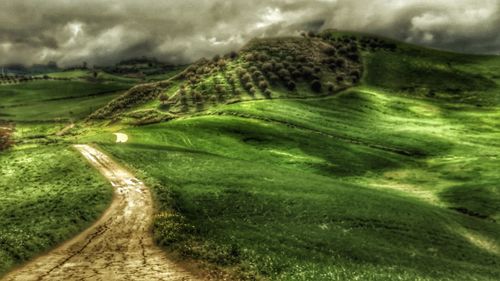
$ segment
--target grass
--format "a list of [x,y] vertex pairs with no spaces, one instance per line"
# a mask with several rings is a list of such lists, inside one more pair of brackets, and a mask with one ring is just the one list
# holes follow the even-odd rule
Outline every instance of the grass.
[[7,151],[0,154],[0,231],[0,276],[14,266],[26,261],[69,238],[75,235],[91,224],[107,206],[111,199],[112,193],[108,183],[96,172],[87,165],[77,152],[66,146],[59,145]]
[[77,120],[82,118],[104,105],[122,92],[130,87],[130,84],[116,83],[112,82],[104,83],[94,83],[83,81],[36,81],[32,82],[14,85],[1,86],[0,103],[0,119],[20,122],[27,121],[48,121],[58,119],[62,119],[66,120],[70,119]]
[[[500,275],[500,225],[498,160],[500,129],[499,125],[500,58],[460,55],[399,44],[395,52],[383,51],[363,52],[364,77],[358,86],[333,94],[313,93],[307,83],[298,83],[297,91],[289,92],[279,85],[273,86],[271,97],[264,97],[259,90],[252,96],[236,82],[238,97],[223,96],[217,102],[207,102],[202,106],[183,111],[175,104],[178,119],[147,126],[128,126],[129,120],[149,112],[168,113],[156,100],[123,112],[122,123],[107,127],[81,127],[78,142],[94,142],[137,173],[153,191],[157,205],[154,227],[155,240],[168,250],[229,272],[237,279],[306,280],[496,280]],[[223,74],[231,75],[245,61],[240,58],[228,63],[222,72],[203,74],[197,87],[210,95],[215,75],[227,87]],[[48,133],[56,129],[40,125],[36,131],[15,132],[19,138]],[[129,143],[117,145],[111,133],[119,129],[129,135]],[[5,163],[16,167],[14,159],[24,155],[15,150],[6,154]],[[175,81],[164,93],[174,99],[182,81]],[[48,181],[54,177],[45,176],[26,179],[30,182]],[[65,157],[58,162],[64,170],[73,157]],[[19,165],[35,172],[39,164]],[[74,172],[84,172],[79,163]],[[20,186],[19,181],[7,186]],[[47,158],[42,148],[41,157]],[[95,188],[92,194],[101,194]]]
[[[314,96],[305,88],[300,89],[295,99],[278,88],[273,89],[273,99],[254,100],[250,98],[234,104],[214,104],[193,115],[188,115],[167,123],[123,129],[130,137],[130,143],[117,146],[101,135],[90,138],[122,162],[128,164],[150,183],[158,203],[155,233],[158,243],[183,255],[234,271],[238,279],[266,278],[273,280],[494,280],[499,276],[500,250],[498,167],[499,144],[498,109],[499,80],[495,73],[500,63],[497,57],[465,56],[401,45],[396,53],[381,51],[364,54],[365,75],[361,85],[333,96]],[[158,103],[150,103],[140,108],[156,107]]]
[[[203,116],[183,119],[159,125],[127,129],[132,142],[125,145],[101,144],[113,156],[143,172],[145,177],[154,178],[153,188],[162,210],[167,210],[171,204],[197,230],[185,233],[189,238],[174,240],[180,252],[221,265],[241,265],[243,271],[277,280],[447,280],[493,280],[498,274],[499,253],[486,247],[484,243],[498,244],[499,224],[451,210],[455,205],[483,213],[491,219],[498,218],[498,194],[462,188],[463,195],[455,190],[468,175],[468,185],[475,185],[479,175],[486,188],[498,191],[492,184],[499,181],[495,169],[497,161],[487,156],[496,153],[487,143],[465,144],[471,138],[490,140],[493,135],[475,135],[470,128],[461,125],[459,121],[472,112],[482,115],[476,107],[450,118],[450,110],[436,109],[435,101],[417,100],[363,87],[334,97],[301,101],[258,101],[219,107]],[[461,157],[458,166],[451,165],[447,157]],[[493,120],[499,115],[485,112],[483,117]],[[398,153],[394,151],[414,151],[417,156]],[[471,194],[485,199],[476,202]],[[460,202],[466,197],[475,204]],[[172,241],[167,239],[164,243],[170,247]]]

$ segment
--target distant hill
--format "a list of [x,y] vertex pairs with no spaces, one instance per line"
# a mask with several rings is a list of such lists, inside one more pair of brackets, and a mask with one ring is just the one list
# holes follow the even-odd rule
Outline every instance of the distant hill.
[[[310,96],[327,96],[357,85],[363,80],[374,86],[412,93],[413,95],[444,99],[451,101],[466,101],[480,105],[486,105],[499,98],[481,94],[495,87],[493,80],[481,74],[474,73],[464,67],[467,63],[480,60],[483,56],[461,55],[419,47],[376,36],[364,34],[332,31],[328,30],[321,33],[300,37],[254,39],[239,51],[198,61],[167,82],[135,87],[128,93],[92,115],[90,119],[105,119],[118,114],[129,111],[137,105],[157,100],[153,107],[160,107],[172,114],[182,115],[202,111],[218,104],[235,103],[247,100],[286,98],[302,98]],[[141,58],[122,62],[116,66],[116,72],[140,69],[140,65],[156,67],[156,60]],[[367,73],[366,68],[372,68]],[[144,92],[145,88],[152,90]]]

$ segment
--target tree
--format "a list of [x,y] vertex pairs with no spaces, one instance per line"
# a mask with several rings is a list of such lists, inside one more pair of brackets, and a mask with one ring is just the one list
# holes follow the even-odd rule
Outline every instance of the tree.
[[336,48],[332,46],[327,46],[329,47],[326,47],[323,51],[326,55],[331,56],[337,55],[336,54]]
[[322,86],[321,81],[316,79],[317,80],[312,81],[311,86],[311,88],[313,91],[318,93],[321,92],[322,88]]
[[304,78],[307,79],[311,78],[313,76],[313,72],[314,73],[312,68],[308,67],[303,67],[302,71],[303,75]]
[[270,89],[266,89],[264,92],[264,95],[268,98],[270,98],[272,95],[272,93]]
[[268,82],[263,80],[264,81],[260,81],[259,84],[259,88],[263,91],[267,90],[269,87],[269,86]]
[[238,57],[238,53],[235,51],[231,51],[228,56],[232,59],[236,59]]
[[326,85],[327,90],[331,95],[335,90],[335,86],[332,82],[328,82]]
[[245,83],[246,83],[250,82],[252,78],[251,78],[250,74],[246,73],[246,74],[242,76],[241,80]]
[[262,70],[267,73],[272,72],[273,70],[273,64],[269,62],[267,62],[262,65]]
[[159,99],[162,105],[166,105],[164,104],[168,101],[169,97],[167,95],[163,94],[162,93],[159,97]]
[[286,69],[281,69],[278,73],[278,75],[283,79],[287,79],[291,77],[289,76],[291,76],[289,71]]

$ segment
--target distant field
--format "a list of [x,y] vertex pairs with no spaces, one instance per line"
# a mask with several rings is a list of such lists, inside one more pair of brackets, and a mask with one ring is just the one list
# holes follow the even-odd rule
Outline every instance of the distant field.
[[111,199],[112,193],[108,183],[82,160],[77,152],[66,146],[46,146],[20,150],[9,151],[0,153],[0,276],[13,266],[17,265],[75,235],[93,222],[107,206]]
[[114,82],[98,83],[94,83],[82,81],[36,81],[22,84],[0,86],[0,119],[16,121],[44,121],[58,119],[72,119],[77,120],[82,118],[101,107],[124,91],[131,87],[131,84],[127,84]]

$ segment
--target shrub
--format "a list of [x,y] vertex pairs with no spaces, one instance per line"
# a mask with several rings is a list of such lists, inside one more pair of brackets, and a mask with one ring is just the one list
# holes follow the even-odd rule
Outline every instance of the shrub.
[[269,87],[269,85],[267,81],[260,81],[259,84],[259,88],[263,91],[267,90]]
[[290,72],[286,69],[281,69],[278,73],[279,76],[283,79],[289,79],[291,75],[290,76]]
[[330,82],[329,81],[326,85],[326,88],[329,93],[333,93],[335,91],[335,87],[334,83]]
[[324,49],[323,50],[324,53],[329,56],[335,56],[337,51],[335,47],[331,46],[329,46]]
[[246,55],[245,56],[245,60],[249,61],[253,61],[256,60],[256,56],[254,54],[250,53]]
[[195,92],[193,96],[193,101],[197,104],[202,104],[203,102],[203,97],[199,92]]
[[354,79],[352,80],[359,81],[360,77],[361,79],[361,74],[359,70],[353,70],[352,72],[351,70],[350,76]]
[[253,72],[252,77],[253,75],[254,79],[258,79],[264,76],[263,75],[260,71],[256,70],[258,71]]
[[293,81],[287,81],[286,86],[289,91],[294,91],[296,88],[296,83]]
[[303,67],[302,72],[304,78],[307,79],[311,78],[313,74],[313,69],[309,67]]
[[272,96],[272,93],[270,89],[266,89],[264,92],[264,95],[269,98]]
[[223,85],[219,84],[218,83],[215,87],[217,93],[219,94],[223,94],[225,91],[225,89]]
[[298,62],[305,62],[307,61],[307,57],[303,55],[298,55],[300,56],[296,56],[298,57],[296,58]]
[[246,74],[242,76],[241,80],[245,83],[247,83],[251,81],[252,77],[251,78],[250,74],[246,73]]
[[341,68],[345,67],[346,63],[346,61],[344,59],[340,58],[335,61],[335,66]]
[[348,59],[354,62],[359,62],[360,60],[359,55],[356,53],[349,53],[347,56]]
[[162,93],[159,97],[159,99],[163,106],[168,100],[169,98],[167,95],[163,94]]
[[274,68],[273,69],[273,64],[268,62],[264,63],[262,66],[262,70],[267,73],[272,72]]
[[322,88],[322,86],[321,81],[316,79],[317,80],[312,81],[311,86],[311,88],[313,91],[318,93],[321,92]]
[[236,59],[238,57],[238,53],[235,51],[231,51],[227,56],[232,59]]
[[271,82],[275,83],[273,82],[278,82],[280,78],[279,77],[279,76],[274,73],[270,73],[268,76],[268,78]]
[[225,68],[227,64],[225,60],[224,59],[220,59],[217,64],[220,69],[225,69]]
[[296,70],[292,72],[292,77],[295,79],[297,79],[301,77],[302,76],[302,72],[298,70]]
[[282,63],[276,63],[275,68],[275,70],[279,72],[280,71],[285,68],[284,64]]

